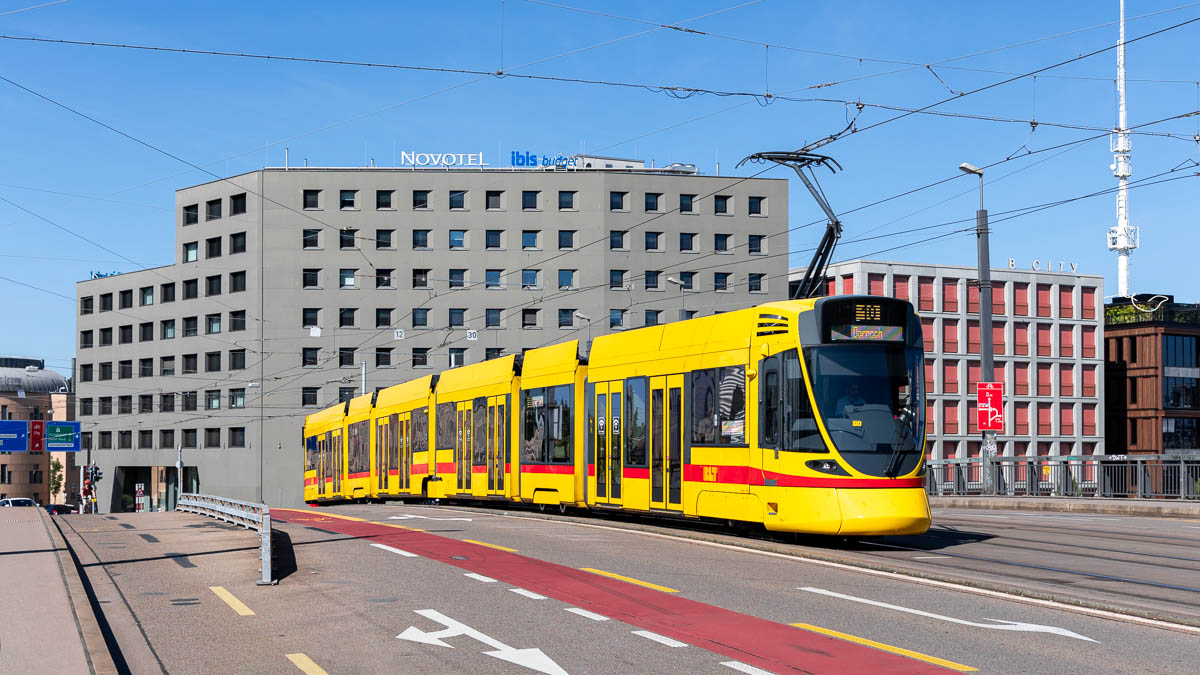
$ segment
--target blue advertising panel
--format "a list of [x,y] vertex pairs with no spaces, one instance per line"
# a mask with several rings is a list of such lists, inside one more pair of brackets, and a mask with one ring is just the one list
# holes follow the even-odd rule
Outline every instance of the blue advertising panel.
[[5,421],[0,421],[0,452],[28,452],[28,425],[27,421],[18,421],[9,420]]
[[77,452],[81,451],[80,442],[80,433],[81,423],[77,421],[47,421],[45,425],[45,450],[51,452]]

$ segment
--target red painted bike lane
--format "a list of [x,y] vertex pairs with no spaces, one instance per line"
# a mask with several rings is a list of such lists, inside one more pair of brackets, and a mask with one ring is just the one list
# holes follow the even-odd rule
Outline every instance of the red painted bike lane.
[[419,531],[351,520],[310,511],[271,509],[274,520],[321,529],[393,547],[532,591],[589,611],[705,649],[757,667],[779,673],[941,673],[947,670],[927,663],[682,597],[529,557]]

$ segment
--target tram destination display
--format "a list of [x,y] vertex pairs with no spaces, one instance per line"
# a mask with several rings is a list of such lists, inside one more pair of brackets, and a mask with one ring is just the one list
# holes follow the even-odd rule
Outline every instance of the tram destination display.
[[830,342],[904,342],[907,317],[904,304],[884,301],[865,301],[856,299],[835,303],[827,303],[823,310],[823,322],[826,328],[826,340]]

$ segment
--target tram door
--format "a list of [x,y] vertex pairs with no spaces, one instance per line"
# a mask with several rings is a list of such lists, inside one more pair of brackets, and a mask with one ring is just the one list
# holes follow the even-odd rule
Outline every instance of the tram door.
[[595,440],[595,494],[597,503],[620,505],[622,498],[623,446],[622,401],[622,381],[595,384],[595,413],[596,417]]
[[472,415],[471,403],[467,401],[457,403],[457,429],[455,462],[456,460],[457,488],[457,493],[469,493],[471,489],[472,466],[471,419]]
[[332,432],[331,441],[333,465],[333,477],[334,481],[333,488],[334,493],[341,493],[341,482],[345,467],[344,462],[344,448],[342,442],[341,430],[338,431]]
[[409,415],[391,414],[389,418],[389,425],[392,430],[388,469],[389,473],[397,473],[395,484],[397,490],[407,491],[410,487],[412,459],[409,437]]
[[650,378],[650,508],[682,510],[682,448],[683,444],[682,401],[683,375]]
[[492,495],[505,495],[505,439],[506,427],[505,423],[506,405],[504,396],[495,396],[488,399],[487,414],[487,494]]
[[328,445],[328,434],[323,434],[317,437],[317,448],[318,448],[316,461],[317,467],[317,491],[318,495],[324,495],[326,491],[326,479],[329,475],[328,468],[329,464],[327,459]]
[[377,481],[377,492],[381,494],[386,493],[389,487],[388,463],[389,437],[389,426],[387,418],[378,418],[373,446],[374,454],[374,470]]

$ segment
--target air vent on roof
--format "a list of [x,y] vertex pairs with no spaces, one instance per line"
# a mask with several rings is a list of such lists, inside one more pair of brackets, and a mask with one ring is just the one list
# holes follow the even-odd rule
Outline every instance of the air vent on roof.
[[789,331],[788,319],[786,317],[774,314],[767,314],[766,313],[758,315],[758,329],[757,336],[765,336],[787,334]]

